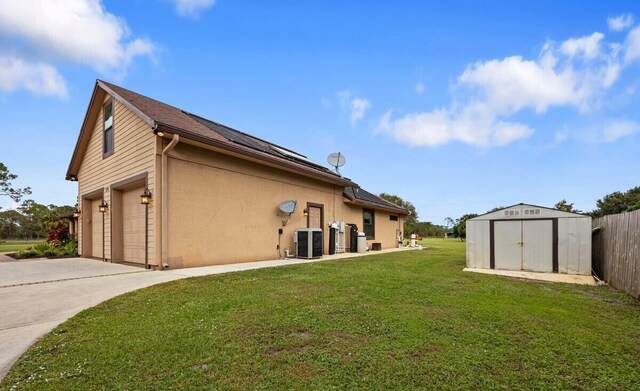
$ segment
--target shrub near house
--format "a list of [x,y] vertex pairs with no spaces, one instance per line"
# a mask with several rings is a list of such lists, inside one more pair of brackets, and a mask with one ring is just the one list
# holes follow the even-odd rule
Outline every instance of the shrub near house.
[[77,244],[75,239],[69,234],[69,230],[66,224],[59,224],[50,231],[47,236],[47,242],[38,244],[17,253],[16,256],[17,259],[33,258],[50,257],[56,257],[77,256]]

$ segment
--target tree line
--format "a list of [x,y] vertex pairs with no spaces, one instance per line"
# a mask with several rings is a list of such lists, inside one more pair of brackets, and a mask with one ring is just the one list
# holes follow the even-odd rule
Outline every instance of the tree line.
[[72,212],[75,208],[71,206],[42,205],[30,199],[23,202],[16,210],[10,210],[0,211],[0,239],[42,239],[46,237],[49,231],[61,224],[60,216],[66,212]]
[[[640,209],[640,185],[623,192],[618,191],[608,194],[596,201],[596,208],[588,212],[584,212],[574,207],[574,203],[569,203],[566,199],[562,199],[554,205],[554,209],[566,212],[588,215],[594,218],[601,217],[607,215],[633,211]],[[455,220],[448,218],[453,224],[453,235],[462,239],[466,238],[466,220],[479,216],[472,212],[471,214],[466,214]],[[485,212],[490,213],[505,207],[497,207]]]
[[[32,239],[45,237],[48,231],[60,223],[60,215],[75,210],[73,206],[65,205],[61,206],[40,204],[31,199],[26,199],[17,209],[3,211],[0,206],[0,238]],[[468,213],[456,219],[446,217],[444,226],[427,221],[419,221],[417,212],[413,204],[396,195],[387,193],[380,193],[380,197],[408,210],[410,214],[404,218],[404,235],[416,234],[423,237],[443,237],[447,235],[458,237],[462,239],[466,238],[466,221],[479,215],[474,213]],[[583,212],[574,208],[574,204],[562,199],[553,206],[558,210],[589,215],[595,218],[610,214],[615,214],[640,209],[640,185],[623,192],[617,191],[606,195],[596,201],[596,208],[589,212]],[[32,193],[29,187],[17,188],[12,185],[12,181],[17,179],[17,175],[11,173],[5,165],[0,162],[0,196],[6,196],[19,203],[24,197]],[[486,213],[504,208],[496,207]]]
[[[468,213],[456,219],[449,217],[445,218],[444,225],[437,225],[427,221],[423,222],[418,221],[418,215],[413,204],[396,195],[381,192],[380,197],[406,209],[410,212],[410,215],[406,216],[404,222],[404,231],[405,237],[411,234],[416,234],[423,237],[442,237],[446,235],[462,239],[466,239],[466,221],[480,215],[476,213]],[[596,218],[611,214],[616,214],[624,212],[628,212],[640,209],[640,186],[636,186],[626,191],[616,191],[606,195],[602,198],[597,200],[595,209],[588,212],[584,212],[574,207],[574,203],[570,203],[565,199],[558,201],[553,207],[558,210],[568,212],[588,215]],[[496,207],[486,212],[489,213],[506,208],[505,207]]]
[[418,214],[413,204],[396,195],[387,193],[380,193],[379,197],[395,204],[409,211],[409,215],[405,216],[403,231],[406,238],[411,234],[415,234],[421,237],[444,237],[448,231],[448,227],[435,224],[431,222],[418,220]]
[[[0,206],[0,239],[38,239],[45,238],[50,230],[61,224],[60,215],[74,210],[75,208],[67,205],[61,206],[40,204],[31,199],[25,199],[16,210],[3,210]],[[12,185],[12,181],[17,179],[17,175],[11,173],[3,163],[0,163],[0,196],[5,196],[10,198],[14,201],[19,202],[26,196],[31,195],[31,190],[29,187],[23,188],[17,188]]]

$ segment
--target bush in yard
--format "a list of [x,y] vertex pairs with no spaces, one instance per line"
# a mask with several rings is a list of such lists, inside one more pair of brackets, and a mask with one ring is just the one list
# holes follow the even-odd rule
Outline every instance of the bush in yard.
[[69,241],[70,237],[68,226],[65,224],[59,224],[52,229],[48,233],[47,239],[47,243],[51,244],[56,247],[60,247],[61,246],[68,241]]
[[47,243],[39,243],[28,249],[17,253],[17,258],[26,258],[43,257],[58,256],[58,251],[54,246]]
[[52,241],[51,243],[40,243],[21,251],[17,252],[15,257],[18,259],[32,258],[49,257],[77,256],[77,244],[74,238],[69,238],[66,242],[56,246],[56,241]]
[[77,255],[77,244],[75,240],[71,239],[66,243],[61,246],[61,250],[64,256],[65,255]]
[[32,249],[36,254],[36,256],[46,257],[50,256],[54,256],[57,255],[57,251],[55,246],[51,244],[47,243],[40,243],[35,245],[34,245]]
[[38,253],[34,250],[32,248],[28,248],[28,249],[20,251],[17,254],[16,252],[16,257],[17,259],[30,258],[38,257]]

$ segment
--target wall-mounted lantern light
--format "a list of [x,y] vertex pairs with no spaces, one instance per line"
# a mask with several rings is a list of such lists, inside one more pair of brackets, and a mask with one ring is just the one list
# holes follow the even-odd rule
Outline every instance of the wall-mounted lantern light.
[[148,205],[150,204],[152,199],[152,195],[149,189],[147,188],[145,188],[143,192],[140,196],[140,203],[144,205]]
[[140,196],[140,203],[145,206],[145,269],[149,269],[148,258],[148,207],[152,200],[152,195],[149,189],[145,188],[143,192]]
[[308,215],[308,210],[305,208],[303,211],[304,216],[307,217]]
[[102,213],[102,248],[103,262],[107,262],[105,250],[105,215],[108,209],[108,205],[106,201],[103,199],[98,208],[100,213]]

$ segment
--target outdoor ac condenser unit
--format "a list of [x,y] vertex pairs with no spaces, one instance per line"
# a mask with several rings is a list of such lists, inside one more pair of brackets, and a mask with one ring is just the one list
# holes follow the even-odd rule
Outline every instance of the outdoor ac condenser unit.
[[294,242],[296,249],[296,257],[299,258],[309,259],[322,257],[323,253],[323,233],[321,228],[305,228],[303,229],[296,229],[294,232]]

